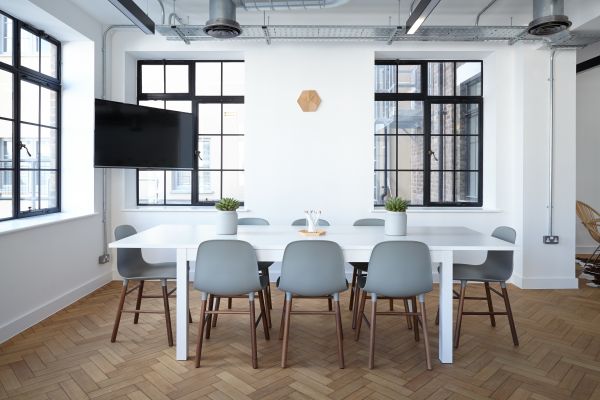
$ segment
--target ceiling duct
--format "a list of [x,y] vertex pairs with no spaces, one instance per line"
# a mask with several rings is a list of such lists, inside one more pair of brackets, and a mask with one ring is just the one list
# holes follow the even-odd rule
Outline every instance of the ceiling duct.
[[533,0],[533,20],[528,27],[528,33],[537,36],[545,36],[552,35],[565,30],[569,28],[572,24],[568,17],[564,15],[564,0]]
[[348,3],[350,0],[264,0],[260,1],[252,0],[234,0],[237,6],[247,11],[274,11],[297,10],[319,9],[336,7]]

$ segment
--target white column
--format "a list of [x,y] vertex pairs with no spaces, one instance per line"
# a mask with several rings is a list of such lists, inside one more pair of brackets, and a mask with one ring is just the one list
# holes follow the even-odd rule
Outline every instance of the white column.
[[187,257],[187,253],[186,249],[177,249],[177,273],[176,322],[176,360],[187,360],[188,346],[188,310],[189,306],[188,297],[188,280]]

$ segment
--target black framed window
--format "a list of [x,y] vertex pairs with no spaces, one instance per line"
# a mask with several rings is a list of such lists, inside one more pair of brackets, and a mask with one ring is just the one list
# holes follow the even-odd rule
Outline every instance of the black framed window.
[[60,211],[60,101],[61,97],[60,64],[60,42],[41,31],[0,11],[0,220],[28,217]]
[[482,91],[483,61],[434,61],[376,60],[375,65],[374,182],[374,206],[382,206],[388,197],[399,196],[409,200],[412,206],[482,206],[483,162],[483,96]]
[[244,196],[244,139],[245,135],[244,98],[245,74],[243,61],[192,61],[170,60],[140,60],[138,64],[138,105],[161,108],[193,113],[197,138],[195,151],[197,155],[194,171],[155,170],[141,169],[137,171],[137,205],[213,205],[222,197],[234,197],[243,202]]

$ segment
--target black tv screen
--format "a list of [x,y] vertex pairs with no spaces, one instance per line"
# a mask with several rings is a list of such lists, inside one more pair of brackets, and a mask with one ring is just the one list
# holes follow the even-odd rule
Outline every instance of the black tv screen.
[[194,169],[194,137],[193,118],[191,114],[96,99],[95,104],[95,167],[112,168],[154,168],[177,169]]

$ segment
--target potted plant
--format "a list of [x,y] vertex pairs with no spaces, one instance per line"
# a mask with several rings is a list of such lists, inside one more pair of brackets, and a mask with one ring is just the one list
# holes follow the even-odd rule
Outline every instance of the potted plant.
[[385,208],[387,211],[385,222],[385,235],[402,236],[407,235],[407,219],[406,210],[408,205],[408,201],[400,197],[390,197],[385,204]]
[[233,198],[224,198],[217,202],[215,206],[217,210],[216,231],[217,234],[226,235],[232,235],[237,234],[238,218],[237,210],[240,206],[240,202]]

